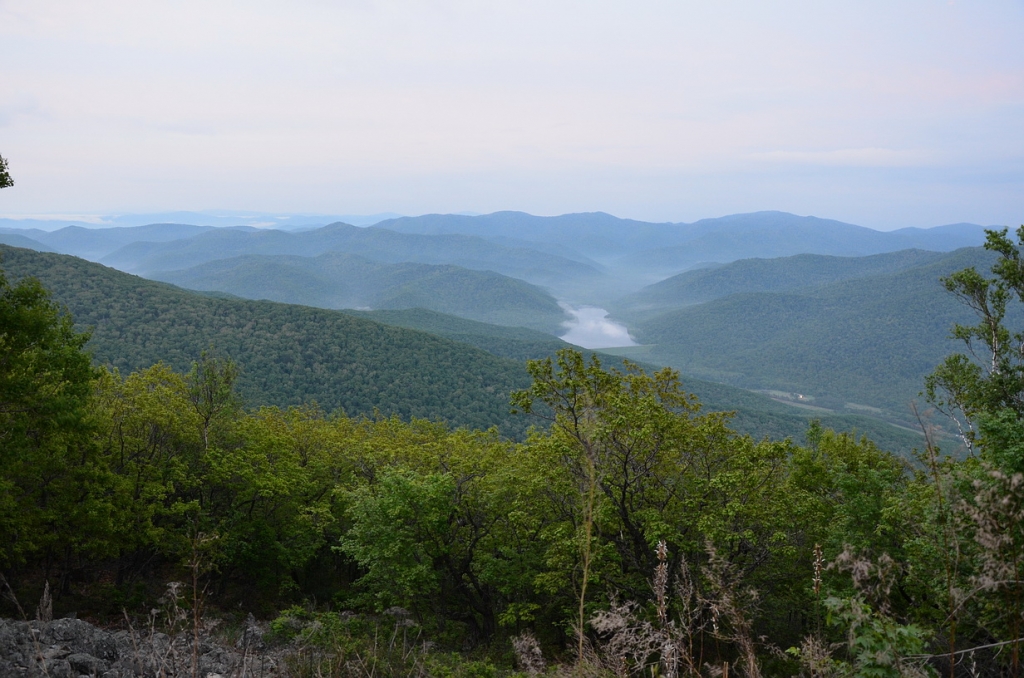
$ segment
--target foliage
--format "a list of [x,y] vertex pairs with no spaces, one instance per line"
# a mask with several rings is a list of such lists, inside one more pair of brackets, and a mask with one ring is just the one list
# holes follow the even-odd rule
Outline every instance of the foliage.
[[659,564],[657,545],[662,539],[673,563],[717,563],[717,584],[709,578],[706,585],[726,595],[743,581],[773,580],[772,594],[783,594],[787,587],[780,573],[793,553],[793,537],[801,518],[784,503],[786,467],[792,448],[786,443],[757,442],[730,432],[721,413],[701,414],[699,403],[680,388],[677,374],[668,369],[651,376],[627,364],[625,372],[603,370],[597,357],[586,360],[575,351],[562,351],[555,362],[549,360],[530,363],[534,386],[513,396],[516,406],[553,422],[550,435],[531,438],[527,445],[562,472],[559,483],[551,483],[548,493],[551,509],[565,515],[569,524],[552,533],[549,560],[574,569],[579,603],[577,617],[584,615],[586,584],[592,585],[591,601],[621,595],[638,602],[651,601],[649,583]]
[[987,232],[986,249],[1000,255],[991,268],[994,278],[985,278],[973,265],[943,278],[944,287],[974,313],[978,321],[976,325],[956,324],[953,328],[953,337],[963,342],[967,352],[954,354],[946,358],[927,379],[927,390],[930,400],[959,424],[965,443],[974,444],[975,428],[979,416],[996,414],[1003,410],[1009,410],[1020,416],[1024,411],[1024,333],[1011,331],[1007,324],[1010,303],[1015,300],[1024,302],[1024,266],[1019,249],[1024,243],[1024,225],[1018,231],[1015,245],[1007,235],[1007,230]]
[[14,181],[10,174],[8,162],[3,156],[0,156],[0,189],[10,187],[14,185]]
[[104,550],[102,537],[109,515],[101,497],[108,479],[95,454],[88,402],[95,374],[88,355],[82,350],[89,336],[75,332],[70,317],[55,304],[37,280],[29,279],[12,286],[0,270],[0,469],[0,566],[18,562],[34,552],[46,552],[59,558],[66,549]]
[[842,599],[830,596],[825,602],[829,615],[829,623],[845,630],[848,637],[849,662],[841,662],[835,667],[840,675],[876,678],[897,678],[936,675],[935,671],[919,660],[915,662],[908,659],[923,652],[929,635],[926,630],[914,625],[902,625],[879,613],[858,597]]
[[288,639],[293,649],[287,656],[286,664],[290,675],[310,678],[386,676],[402,677],[489,678],[499,675],[498,667],[486,660],[473,660],[455,653],[439,651],[424,639],[422,630],[402,608],[393,608],[381,615],[363,615],[314,612],[300,607],[292,607],[283,611],[270,625],[276,640]]

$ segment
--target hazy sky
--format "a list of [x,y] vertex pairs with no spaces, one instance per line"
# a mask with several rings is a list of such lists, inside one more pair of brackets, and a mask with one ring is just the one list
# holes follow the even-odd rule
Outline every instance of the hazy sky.
[[102,213],[225,208],[276,212],[399,213],[516,210],[545,214],[598,210],[645,220],[682,221],[769,208],[823,216],[883,229],[959,222],[1020,225],[1024,217],[1024,0],[630,1],[439,0],[416,2],[206,0],[53,2],[46,0],[0,1],[0,154],[9,159],[16,186],[0,191],[0,214]]

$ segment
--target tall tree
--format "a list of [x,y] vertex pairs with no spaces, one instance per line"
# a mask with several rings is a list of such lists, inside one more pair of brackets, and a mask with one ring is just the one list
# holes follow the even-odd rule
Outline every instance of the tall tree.
[[89,336],[75,332],[71,318],[54,302],[36,279],[26,279],[12,286],[0,270],[0,563],[18,562],[29,554],[79,547],[105,527],[85,523],[103,519],[104,510],[90,504],[91,491],[97,487],[95,460],[91,451],[89,400],[95,375],[89,356],[82,349]]
[[957,272],[942,280],[944,286],[977,314],[978,323],[974,325],[954,325],[953,337],[963,342],[966,352],[949,356],[926,380],[928,398],[941,410],[956,421],[966,444],[973,447],[980,419],[1004,410],[1013,411],[1018,419],[1024,412],[1024,330],[1013,331],[1007,324],[1007,314],[1018,312],[1010,306],[1013,301],[1024,302],[1024,264],[1020,249],[1024,244],[1024,225],[1017,232],[1017,243],[1012,242],[1007,230],[988,230],[985,248],[1001,255],[991,270],[993,277],[986,277],[972,267]]

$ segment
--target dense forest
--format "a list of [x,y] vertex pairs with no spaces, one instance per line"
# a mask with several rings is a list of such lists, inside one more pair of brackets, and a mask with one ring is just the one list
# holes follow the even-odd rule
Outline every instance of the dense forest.
[[[705,411],[670,369],[652,373],[627,364],[615,368],[570,349],[528,363],[525,383],[511,386],[512,407],[536,426],[523,441],[405,416],[351,417],[311,405],[247,407],[238,399],[239,368],[219,352],[203,352],[184,370],[176,359],[124,373],[94,366],[72,319],[37,280],[0,278],[0,561],[1,615],[29,617],[35,599],[55,616],[70,611],[97,621],[159,619],[173,585],[196,632],[216,616],[229,621],[246,612],[271,621],[272,640],[306,652],[290,665],[297,675],[483,675],[555,673],[582,675],[813,675],[818,676],[1019,675],[1024,611],[1024,336],[1006,327],[1007,309],[1024,296],[1023,226],[1016,241],[992,231],[987,247],[999,255],[990,278],[971,267],[944,279],[947,289],[979,314],[978,323],[954,328],[967,351],[945,359],[924,384],[934,406],[958,423],[967,451],[954,455],[928,441],[913,461],[885,452],[869,440],[811,424],[806,444],[737,434],[726,414]],[[216,300],[223,314],[235,301]],[[165,333],[189,330],[169,322]]]
[[129,373],[161,361],[182,373],[204,350],[237,361],[239,394],[249,405],[300,405],[315,399],[325,410],[372,415],[375,410],[404,417],[442,418],[455,426],[479,428],[499,426],[506,435],[522,434],[527,426],[508,415],[507,393],[529,382],[519,363],[441,338],[373,322],[347,314],[301,306],[227,298],[206,297],[67,256],[4,248],[3,264],[13,281],[30,275],[42,279],[59,300],[70,308],[78,325],[92,330],[89,348],[98,363]]

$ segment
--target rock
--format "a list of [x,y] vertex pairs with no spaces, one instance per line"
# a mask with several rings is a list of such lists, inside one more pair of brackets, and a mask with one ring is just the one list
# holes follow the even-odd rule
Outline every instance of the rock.
[[[173,678],[191,676],[192,637],[189,632],[172,637],[160,632],[144,633],[133,630],[107,631],[77,619],[61,619],[48,622],[22,622],[0,619],[0,677],[33,678],[40,676],[55,678],[150,678],[158,675]],[[206,635],[200,639],[198,661],[199,674],[210,678],[237,675],[259,655],[262,674],[268,678],[277,674],[278,662],[264,654],[263,634],[257,622],[250,616],[239,648],[224,647]]]
[[72,668],[80,674],[90,675],[88,676],[99,675],[108,671],[109,667],[107,662],[101,659],[91,655],[82,653],[72,653],[67,656],[66,659]]

